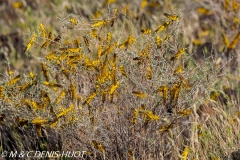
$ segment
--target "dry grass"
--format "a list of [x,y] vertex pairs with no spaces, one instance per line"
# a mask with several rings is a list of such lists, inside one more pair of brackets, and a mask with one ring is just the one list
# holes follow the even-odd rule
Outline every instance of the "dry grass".
[[[79,3],[75,1],[52,1],[51,3],[22,1],[21,6],[17,7],[15,1],[2,2],[3,18],[0,22],[12,27],[1,36],[0,50],[9,49],[1,53],[4,72],[0,82],[0,100],[3,128],[11,128],[11,123],[20,127],[26,126],[35,130],[33,138],[40,141],[57,131],[61,136],[60,150],[76,150],[87,151],[86,159],[220,159],[231,158],[231,152],[239,150],[239,87],[239,36],[239,7],[240,3],[236,1],[228,6],[225,1],[221,2],[209,1],[193,2],[167,1],[160,2],[132,1],[115,2],[108,4],[103,2],[83,1]],[[30,149],[50,150],[57,141],[51,142],[48,138],[42,147],[32,147],[21,145],[23,140],[15,130],[16,137],[9,135],[20,142],[10,146],[3,142],[1,150],[12,150],[17,146],[19,150]],[[10,39],[11,34],[15,27],[19,27],[16,38],[20,39],[22,32],[29,34],[28,38],[14,44],[14,39]],[[13,115],[14,121],[10,123],[8,114]],[[14,50],[16,55],[20,54],[20,60],[14,57]],[[164,16],[165,11],[174,17]],[[27,52],[20,52],[26,46]],[[41,22],[45,29],[40,29]],[[15,16],[10,17],[8,12]]]

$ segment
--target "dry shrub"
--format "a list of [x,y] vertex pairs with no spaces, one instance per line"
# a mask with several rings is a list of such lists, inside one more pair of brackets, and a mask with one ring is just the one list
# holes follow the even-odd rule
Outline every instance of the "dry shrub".
[[[4,106],[3,110],[7,109],[16,116],[35,126],[39,137],[42,137],[43,127],[49,127],[61,133],[63,142],[62,150],[76,150],[87,151],[86,159],[175,159],[187,157],[201,157],[206,158],[209,154],[199,152],[204,146],[206,136],[204,128],[199,124],[195,107],[202,103],[207,103],[209,90],[218,82],[217,78],[220,67],[216,62],[211,50],[208,56],[201,62],[196,61],[191,54],[187,52],[188,47],[182,42],[178,29],[180,21],[177,14],[167,14],[160,24],[154,18],[154,14],[148,12],[151,7],[150,2],[146,2],[149,6],[142,3],[141,8],[142,12],[134,18],[134,6],[132,10],[123,6],[118,8],[109,4],[101,9],[102,16],[96,20],[90,21],[85,17],[70,15],[59,20],[62,26],[61,33],[54,35],[41,23],[32,36],[25,50],[28,51],[33,45],[37,45],[41,50],[42,56],[30,55],[39,60],[42,72],[37,74],[31,72],[21,76],[10,70],[6,73],[0,89],[0,103]],[[197,142],[203,132],[202,144]],[[218,131],[215,135],[211,132],[211,136],[219,136]],[[213,144],[208,149],[213,151]],[[228,152],[220,154],[225,156]],[[217,150],[214,154],[221,152]],[[17,119],[16,123],[21,123]],[[228,145],[223,144],[224,148]]]

